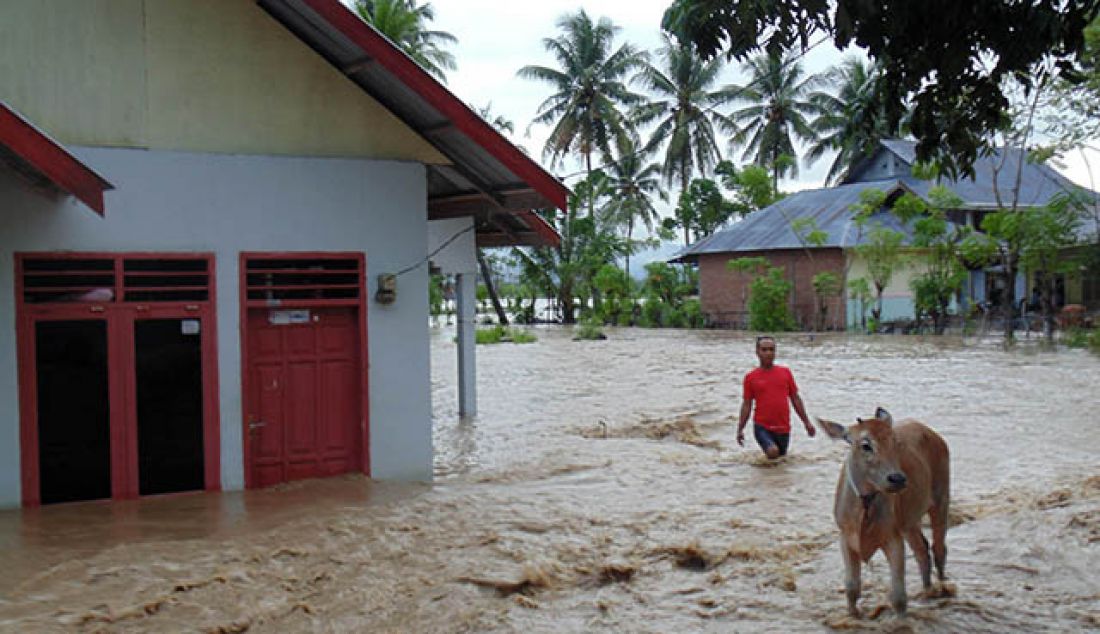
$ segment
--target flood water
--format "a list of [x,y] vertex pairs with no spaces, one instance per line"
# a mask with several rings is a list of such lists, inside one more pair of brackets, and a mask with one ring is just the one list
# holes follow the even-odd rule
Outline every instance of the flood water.
[[372,483],[352,476],[245,493],[187,495],[119,504],[79,504],[0,514],[0,631],[422,632],[501,631],[906,631],[927,632],[1086,631],[1100,629],[1100,359],[1080,351],[1043,352],[1027,344],[1007,353],[995,342],[908,338],[780,337],[778,362],[792,367],[810,415],[848,422],[883,405],[897,418],[918,417],[940,432],[952,449],[952,527],[948,533],[947,574],[955,596],[922,600],[916,562],[908,560],[909,617],[897,620],[886,608],[890,572],[881,553],[865,569],[861,620],[847,617],[831,499],[846,444],[805,436],[796,420],[790,456],[774,464],[733,442],[741,378],[755,363],[751,338],[739,333],[609,329],[607,342],[573,342],[567,329],[546,327],[535,344],[478,347],[479,417],[457,420],[453,330],[433,330],[432,348],[437,478],[433,485]]

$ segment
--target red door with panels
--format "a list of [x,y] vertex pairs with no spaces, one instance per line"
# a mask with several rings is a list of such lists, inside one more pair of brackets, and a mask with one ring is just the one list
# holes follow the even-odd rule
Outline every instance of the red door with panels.
[[352,254],[246,254],[242,257],[245,355],[244,373],[245,395],[246,480],[249,487],[261,487],[299,479],[367,471],[366,448],[367,428],[365,319],[362,255]]

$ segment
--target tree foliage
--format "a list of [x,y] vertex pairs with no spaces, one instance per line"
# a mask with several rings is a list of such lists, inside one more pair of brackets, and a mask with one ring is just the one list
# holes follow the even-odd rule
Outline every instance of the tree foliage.
[[427,25],[435,19],[435,13],[431,3],[418,4],[415,0],[356,0],[355,9],[359,16],[388,38],[427,71],[446,84],[446,71],[457,69],[454,55],[444,47],[457,44],[457,39],[451,33],[429,29]]
[[765,257],[745,257],[731,260],[727,264],[728,269],[751,277],[748,306],[749,310],[749,329],[760,332],[773,332],[795,330],[795,322],[789,308],[790,294],[794,285],[787,279],[783,268],[772,266]]
[[532,123],[552,125],[542,154],[553,164],[559,164],[564,157],[574,153],[584,158],[587,173],[592,173],[591,155],[598,153],[610,161],[615,145],[629,141],[631,126],[624,109],[644,103],[644,97],[628,89],[626,82],[629,76],[644,66],[648,55],[627,43],[614,48],[614,40],[619,28],[605,17],[594,22],[582,8],[577,13],[563,15],[556,24],[561,33],[556,38],[544,38],[543,45],[556,59],[559,68],[529,65],[518,70],[519,77],[542,82],[551,85],[555,92],[542,102]]
[[807,49],[816,33],[830,40],[841,50],[853,44],[863,48],[871,59],[882,66],[885,79],[883,97],[888,126],[895,129],[913,104],[910,130],[918,138],[917,153],[921,160],[937,159],[949,174],[972,174],[972,165],[984,147],[985,137],[1002,126],[1009,106],[1002,83],[1013,76],[1029,87],[1034,67],[1049,60],[1065,74],[1085,54],[1085,29],[1100,11],[1097,0],[1038,0],[1031,2],[932,0],[884,0],[876,3],[859,0],[766,0],[739,2],[732,0],[676,0],[664,15],[662,26],[682,41],[694,43],[705,58],[724,50],[732,58],[744,60],[762,51],[775,56],[796,48]]

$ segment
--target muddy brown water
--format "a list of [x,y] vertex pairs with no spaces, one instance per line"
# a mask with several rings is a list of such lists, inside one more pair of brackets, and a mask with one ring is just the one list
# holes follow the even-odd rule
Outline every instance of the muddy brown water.
[[733,436],[741,376],[754,364],[751,339],[738,333],[611,330],[607,342],[573,342],[565,329],[543,328],[536,344],[479,347],[480,416],[467,422],[456,419],[455,352],[451,330],[433,332],[432,351],[437,479],[433,485],[376,483],[352,476],[242,493],[188,495],[118,504],[91,503],[0,513],[0,631],[424,632],[499,631],[909,631],[924,632],[1087,631],[1100,629],[1100,359],[1078,351],[1043,352],[1027,345],[1006,353],[994,342],[904,338],[782,337],[778,361],[792,367],[810,414],[846,421],[885,405],[897,418],[918,417],[936,428],[952,447],[954,527],[948,533],[947,571],[956,596],[922,600],[915,562],[907,562],[910,615],[901,621],[885,609],[889,571],[880,553],[864,573],[863,619],[847,618],[831,506],[843,445],[795,431],[790,458],[768,464],[753,447],[737,448]]

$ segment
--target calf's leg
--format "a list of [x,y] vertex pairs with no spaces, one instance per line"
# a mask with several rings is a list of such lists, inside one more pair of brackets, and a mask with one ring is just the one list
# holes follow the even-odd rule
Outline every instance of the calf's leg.
[[886,543],[884,550],[890,566],[891,580],[890,603],[897,615],[901,616],[906,613],[907,605],[907,598],[904,581],[905,555],[904,541],[899,534]]
[[849,615],[859,617],[859,612],[857,604],[860,597],[861,587],[861,562],[858,553],[850,548],[842,533],[841,540],[841,550],[845,567],[845,588]]
[[941,584],[945,581],[945,570],[946,548],[945,541],[949,511],[948,506],[948,500],[945,496],[942,500],[935,503],[929,512],[932,536],[932,551],[938,578]]
[[923,587],[926,591],[930,589],[931,585],[931,560],[929,554],[929,545],[922,533],[920,526],[916,525],[909,530],[906,534],[906,539],[917,561],[920,570]]

